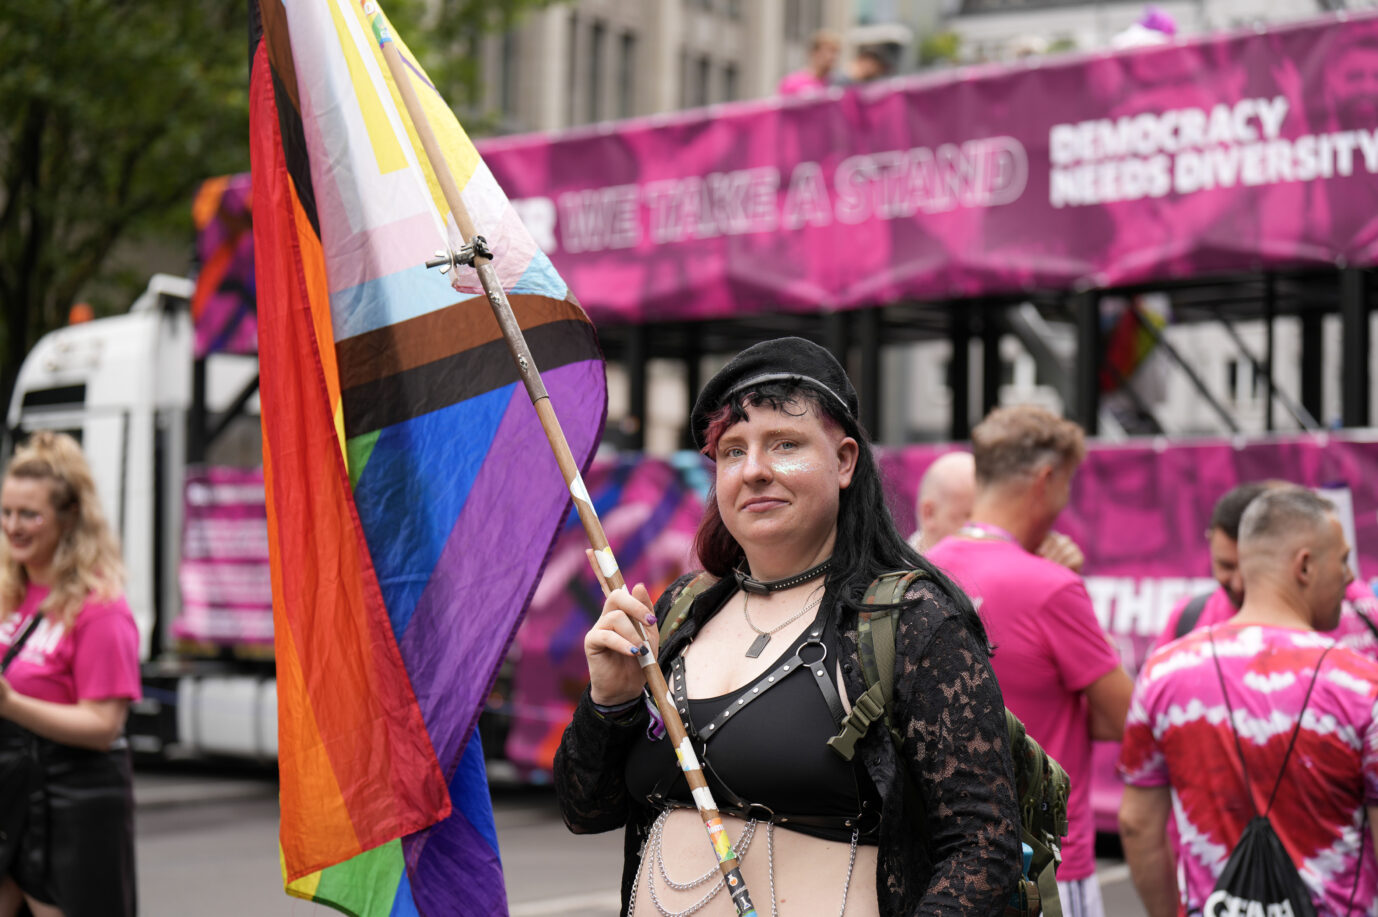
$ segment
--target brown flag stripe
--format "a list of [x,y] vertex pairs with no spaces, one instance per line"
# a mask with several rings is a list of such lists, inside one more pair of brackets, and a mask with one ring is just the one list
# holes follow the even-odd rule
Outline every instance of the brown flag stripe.
[[[342,389],[346,390],[450,357],[489,342],[502,340],[501,332],[486,297],[479,295],[447,307],[337,342],[336,347]],[[510,294],[509,299],[519,324],[524,330],[559,321],[588,321],[581,309],[569,302],[532,294]]]
[[[456,404],[519,380],[518,371],[504,340],[498,338],[399,372],[351,386],[342,392],[343,416],[346,438],[362,435]],[[602,359],[592,324],[582,319],[556,321],[524,329],[524,335],[537,367],[543,372],[583,360]]]

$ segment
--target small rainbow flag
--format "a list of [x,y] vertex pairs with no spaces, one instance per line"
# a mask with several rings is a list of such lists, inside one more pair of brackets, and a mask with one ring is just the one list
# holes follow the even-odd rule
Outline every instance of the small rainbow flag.
[[[437,249],[460,245],[455,226],[367,22],[377,5],[356,0],[256,0],[251,5],[251,140],[265,478],[271,551],[280,725],[281,849],[287,892],[360,916],[506,914],[506,898],[475,722],[569,505],[569,495],[473,270],[462,268],[457,287],[423,264]],[[453,115],[402,42],[393,33],[467,207],[489,247],[575,456],[585,469],[601,437],[607,398],[603,363],[591,323],[525,229]]]
[[1106,337],[1106,350],[1100,376],[1100,387],[1103,392],[1115,392],[1128,383],[1157,347],[1157,337],[1144,326],[1149,325],[1161,335],[1171,321],[1171,302],[1164,294],[1139,294],[1126,299],[1108,297],[1102,301],[1101,314],[1102,330]]
[[191,311],[195,329],[195,353],[199,358],[215,352],[250,354],[256,350],[255,286],[251,224],[251,183],[249,173],[215,177],[202,183],[193,201],[192,214],[197,235],[195,244],[199,269],[191,304]]

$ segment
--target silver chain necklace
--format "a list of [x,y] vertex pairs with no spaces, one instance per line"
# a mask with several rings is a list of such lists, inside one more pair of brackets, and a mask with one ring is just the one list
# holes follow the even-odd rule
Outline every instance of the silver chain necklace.
[[761,630],[752,620],[749,613],[749,592],[743,591],[743,615],[750,628],[758,635],[745,652],[746,658],[756,658],[760,656],[769,642],[773,634],[784,628],[817,607],[823,598],[822,585],[814,590],[815,598],[808,602],[797,612],[775,627],[767,631]]

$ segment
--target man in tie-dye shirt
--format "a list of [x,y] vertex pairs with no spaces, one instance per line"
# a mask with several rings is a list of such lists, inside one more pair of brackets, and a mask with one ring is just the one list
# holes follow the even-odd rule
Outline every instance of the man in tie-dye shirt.
[[[1200,629],[1150,656],[1140,674],[1126,727],[1119,767],[1127,785],[1120,813],[1122,840],[1134,881],[1150,917],[1187,913],[1220,917],[1205,905],[1226,861],[1255,810],[1267,813],[1321,915],[1365,914],[1378,917],[1378,863],[1373,855],[1378,836],[1378,666],[1328,636],[1339,622],[1341,602],[1350,579],[1344,533],[1331,504],[1301,487],[1270,490],[1249,505],[1240,526],[1240,559],[1246,585],[1244,606],[1229,622]],[[1250,803],[1222,687],[1223,680],[1253,791]],[[1270,812],[1268,806],[1289,741],[1300,717],[1300,731]],[[1169,816],[1180,834],[1177,864],[1165,834]],[[1323,660],[1303,716],[1303,702],[1323,653],[1333,646]]]
[[[1285,481],[1274,479],[1241,484],[1228,491],[1215,505],[1207,533],[1212,575],[1220,584],[1220,588],[1211,593],[1190,625],[1185,627],[1181,619],[1186,609],[1197,597],[1186,596],[1172,608],[1162,632],[1153,645],[1153,650],[1158,650],[1192,630],[1224,622],[1234,616],[1244,601],[1243,581],[1240,573],[1237,541],[1241,519],[1249,504],[1260,494],[1271,488],[1295,486]],[[1378,663],[1378,596],[1357,578],[1347,587],[1339,624],[1331,634],[1337,641]]]

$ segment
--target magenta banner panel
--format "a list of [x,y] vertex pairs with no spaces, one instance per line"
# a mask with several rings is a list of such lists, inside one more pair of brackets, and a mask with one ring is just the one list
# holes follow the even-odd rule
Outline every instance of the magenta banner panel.
[[263,475],[262,469],[215,468],[188,472],[185,488],[185,510],[180,577],[182,609],[173,626],[174,636],[183,643],[202,644],[212,647],[270,645],[273,637],[272,598]]
[[595,321],[698,319],[764,311],[804,312],[925,299],[1167,280],[1212,272],[1378,263],[1378,18],[1367,15],[1116,53],[953,70],[817,95],[743,103],[550,135],[517,136],[482,142],[479,150],[537,238]]

